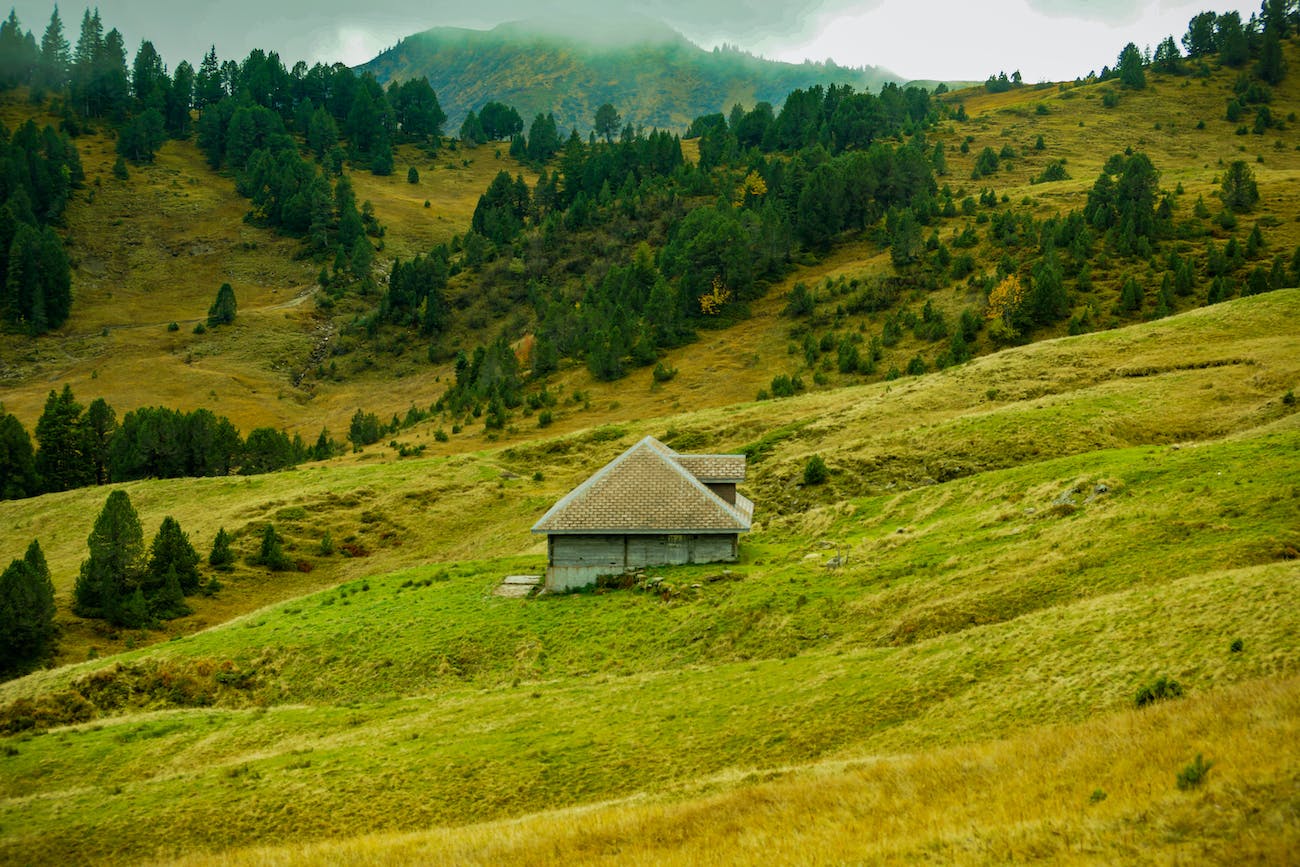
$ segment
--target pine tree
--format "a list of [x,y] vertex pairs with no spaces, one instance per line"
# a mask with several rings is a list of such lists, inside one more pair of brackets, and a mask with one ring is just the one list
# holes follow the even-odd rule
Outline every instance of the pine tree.
[[1240,213],[1252,210],[1259,200],[1258,188],[1252,171],[1248,164],[1240,159],[1231,163],[1222,180],[1220,196],[1225,206],[1232,211]]
[[82,452],[84,461],[87,465],[87,484],[104,485],[108,480],[109,447],[117,425],[114,409],[102,398],[96,398],[87,409],[82,421],[82,433],[83,437]]
[[5,412],[0,403],[0,500],[25,498],[37,495],[40,491],[39,479],[36,469],[34,453],[30,436],[19,420],[14,416]]
[[46,660],[53,654],[58,634],[55,619],[54,589],[43,553],[37,541],[33,540],[22,559],[14,559],[0,576],[0,675],[21,673]]
[[169,566],[152,594],[145,594],[151,617],[160,620],[172,619],[190,614],[192,610],[186,603],[178,576],[174,567]]
[[1122,86],[1134,89],[1144,89],[1146,84],[1143,63],[1143,58],[1141,53],[1134,43],[1129,42],[1123,49],[1117,62],[1120,81]]
[[225,571],[231,569],[235,561],[234,554],[230,546],[231,538],[224,528],[219,528],[207,561],[211,567]]
[[237,303],[233,289],[229,283],[223,283],[220,288],[214,301],[208,312],[207,322],[209,326],[214,326],[230,324],[235,321],[237,310]]
[[292,562],[288,560],[283,551],[282,544],[283,540],[275,530],[273,525],[268,523],[264,529],[258,553],[254,561],[255,564],[265,566],[272,571],[283,571],[292,567]]
[[1142,288],[1135,278],[1129,277],[1124,284],[1121,291],[1120,302],[1123,309],[1130,312],[1134,312],[1141,309],[1143,301],[1143,292]]
[[200,582],[198,568],[199,556],[176,520],[168,515],[163,521],[151,544],[149,560],[146,569],[145,589],[148,596],[163,589],[169,571],[178,579],[181,591],[187,596],[197,592]]
[[71,52],[70,45],[64,34],[63,26],[56,4],[41,42],[40,83],[45,87],[55,90],[61,90],[67,86],[71,65]]
[[147,609],[139,586],[144,552],[142,531],[138,516],[126,492],[119,489],[111,492],[88,538],[89,558],[83,562],[74,590],[73,612],[82,617],[100,617],[120,626],[136,627],[148,624]]
[[76,401],[69,384],[59,393],[50,391],[42,414],[36,425],[35,434],[40,445],[36,455],[36,467],[44,483],[44,490],[54,492],[69,490],[87,484],[93,479],[93,469],[84,456],[84,438],[82,417],[83,407]]
[[1270,85],[1278,85],[1282,80],[1285,73],[1285,64],[1283,58],[1281,45],[1277,28],[1270,26],[1265,31],[1260,51],[1260,58],[1256,68],[1256,74]]
[[195,107],[201,110],[210,105],[215,105],[226,95],[223,88],[220,63],[213,45],[201,62],[199,69],[196,75],[194,97]]

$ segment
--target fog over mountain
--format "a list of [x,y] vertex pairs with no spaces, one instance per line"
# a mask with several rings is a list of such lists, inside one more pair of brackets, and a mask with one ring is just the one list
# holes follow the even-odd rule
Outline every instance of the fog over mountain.
[[[903,0],[751,0],[743,5],[717,0],[579,0],[540,4],[523,0],[480,0],[472,5],[441,0],[395,0],[358,4],[343,0],[286,0],[273,4],[244,0],[212,4],[195,0],[103,0],[97,4],[107,26],[121,29],[132,52],[143,38],[151,39],[171,67],[184,58],[196,63],[211,43],[226,57],[243,57],[253,47],[277,50],[289,64],[298,59],[361,64],[404,37],[439,25],[484,29],[518,19],[576,22],[594,38],[621,38],[621,13],[635,13],[667,24],[704,47],[727,43],[778,60],[832,59],[844,66],[879,65],[906,77],[980,79],[1000,69],[1020,68],[1027,79],[1071,78],[1113,62],[1126,41],[1153,45],[1168,34],[1181,36],[1191,15],[1208,7],[1221,12],[1233,5],[1175,0],[990,0],[976,4],[943,0],[921,3]],[[25,27],[41,33],[53,7],[38,0],[23,0],[13,5]],[[71,38],[75,39],[83,7],[67,5],[59,9]],[[1245,18],[1259,6],[1237,4]]]

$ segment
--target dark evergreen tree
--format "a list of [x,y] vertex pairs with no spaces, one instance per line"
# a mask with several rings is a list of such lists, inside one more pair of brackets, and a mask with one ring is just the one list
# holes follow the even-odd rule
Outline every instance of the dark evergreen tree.
[[1144,294],[1142,288],[1135,278],[1129,277],[1122,286],[1120,297],[1120,305],[1125,311],[1135,312],[1141,309],[1143,302]]
[[177,66],[170,85],[166,90],[164,102],[164,116],[166,129],[173,136],[179,138],[188,138],[192,124],[190,111],[194,103],[195,83],[195,70],[188,61],[181,61]]
[[117,428],[115,411],[103,398],[96,398],[88,407],[82,419],[82,457],[87,466],[87,483],[99,485],[107,484],[109,450],[112,438]]
[[1182,70],[1182,58],[1172,34],[1163,40],[1158,45],[1152,61],[1152,67],[1155,71],[1170,74],[1179,74]]
[[442,136],[442,127],[446,120],[446,116],[441,107],[434,91],[425,77],[408,79],[400,84],[394,82],[389,89],[389,101],[393,107],[398,130],[403,140],[421,142],[436,141]]
[[218,103],[227,95],[223,87],[220,63],[213,45],[202,60],[195,79],[194,100],[196,107],[201,110]]
[[1240,159],[1231,163],[1221,182],[1220,196],[1226,208],[1234,212],[1243,213],[1252,210],[1259,200],[1259,194],[1253,172],[1248,164]]
[[136,590],[143,595],[147,604],[150,620],[166,620],[184,616],[193,613],[193,609],[185,603],[185,595],[175,568],[168,567],[156,586]]
[[63,25],[56,4],[41,42],[41,51],[38,81],[40,86],[60,92],[67,86],[71,67],[71,47],[65,35]]
[[466,116],[459,130],[459,137],[462,142],[473,145],[481,144],[489,140],[478,116],[471,110]]
[[207,321],[209,326],[227,325],[234,322],[237,314],[237,303],[233,288],[229,283],[223,283],[219,289],[216,297],[208,312]]
[[1221,62],[1230,67],[1238,68],[1244,65],[1249,58],[1249,42],[1238,11],[1231,11],[1217,16],[1215,42]]
[[290,439],[284,432],[270,427],[261,427],[250,431],[245,443],[240,471],[242,475],[258,474],[280,470],[294,465],[306,456],[296,452]]
[[307,129],[307,142],[310,149],[319,159],[323,159],[328,151],[338,143],[339,135],[337,125],[332,115],[321,106],[311,114]]
[[[478,117],[484,136],[483,141],[494,140],[505,140],[522,133],[524,126],[522,118],[514,108],[496,101],[488,101],[480,111]],[[462,126],[462,138],[465,138]]]
[[200,580],[198,569],[199,556],[176,520],[168,515],[163,520],[157,533],[152,541],[143,584],[146,596],[152,596],[166,589],[169,573],[177,582],[184,595],[190,595],[198,591]]
[[138,165],[152,163],[156,152],[166,140],[166,122],[162,114],[158,109],[150,107],[124,125],[120,131],[116,147],[120,155]]
[[1117,68],[1122,86],[1134,89],[1141,89],[1146,87],[1143,58],[1141,52],[1134,43],[1129,42],[1122,50],[1117,61]]
[[231,541],[230,535],[223,528],[218,528],[208,560],[209,565],[220,570],[227,571],[232,568],[235,561],[235,557],[230,545]]
[[1215,31],[1216,15],[1212,12],[1203,12],[1190,19],[1188,31],[1181,40],[1189,58],[1198,58],[1214,52],[1217,48]]
[[151,42],[145,39],[141,44],[133,63],[131,80],[134,97],[139,105],[161,108],[164,102],[166,90],[170,87],[170,81],[160,56]]
[[45,490],[56,492],[80,487],[93,481],[94,471],[84,452],[85,440],[82,415],[83,407],[76,401],[69,384],[65,384],[61,393],[50,390],[43,412],[36,426],[35,433],[39,446],[36,456],[36,468],[42,479]]
[[118,626],[137,627],[147,625],[148,617],[140,586],[144,552],[142,531],[138,517],[126,492],[119,489],[110,493],[88,539],[89,557],[83,562],[74,590],[73,610],[78,616],[104,618]]
[[0,26],[0,88],[9,88],[28,83],[39,59],[39,51],[31,34],[24,31],[15,11],[11,9],[9,16]]
[[6,412],[0,403],[0,500],[19,499],[37,495],[41,491],[31,439],[27,431],[16,417]]
[[561,144],[555,119],[553,114],[543,115],[539,113],[533,121],[530,127],[527,139],[526,154],[528,159],[533,162],[540,163],[545,162],[560,150]]
[[38,542],[33,540],[22,559],[14,559],[0,576],[0,675],[9,676],[27,671],[50,658],[54,651],[58,634],[55,619],[54,589],[45,559]]
[[593,123],[593,131],[599,136],[605,139],[606,143],[612,142],[615,134],[619,131],[622,121],[619,113],[611,103],[604,103],[597,109]]
[[285,554],[283,550],[283,541],[272,524],[268,523],[264,529],[261,540],[258,553],[254,559],[254,565],[264,566],[273,571],[283,571],[293,568],[293,563]]
[[1270,26],[1265,30],[1258,63],[1256,67],[1256,74],[1263,80],[1271,85],[1276,85],[1281,82],[1285,74],[1285,66],[1278,29]]

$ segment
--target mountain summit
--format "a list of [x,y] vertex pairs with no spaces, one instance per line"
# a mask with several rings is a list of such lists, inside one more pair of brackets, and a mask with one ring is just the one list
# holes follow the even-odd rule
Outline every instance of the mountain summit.
[[493,99],[514,106],[527,123],[537,113],[553,112],[561,131],[576,127],[581,134],[590,129],[597,107],[608,102],[619,111],[625,123],[683,131],[697,115],[728,110],[733,103],[780,102],[792,90],[816,85],[849,84],[861,90],[875,90],[888,81],[901,83],[903,79],[879,67],[846,68],[830,62],[793,64],[764,59],[732,48],[703,49],[663,23],[643,16],[622,16],[595,21],[558,19],[515,21],[487,30],[439,27],[408,37],[357,69],[374,74],[381,82],[427,76],[449,118],[448,129],[455,130],[468,112]]

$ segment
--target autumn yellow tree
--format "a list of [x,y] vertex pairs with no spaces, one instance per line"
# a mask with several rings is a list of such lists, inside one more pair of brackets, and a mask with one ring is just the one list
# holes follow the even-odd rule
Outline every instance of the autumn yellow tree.
[[757,199],[767,194],[768,190],[765,180],[755,171],[751,170],[744,179],[738,188],[734,200],[734,205],[738,207],[753,199]]
[[714,276],[710,291],[701,296],[699,300],[701,311],[704,315],[714,316],[719,313],[732,296],[731,290],[725,286],[720,276]]
[[1026,288],[1017,275],[1011,274],[1006,277],[993,288],[989,294],[985,316],[991,323],[989,335],[995,342],[1008,343],[1012,342],[1019,336],[1024,317],[1027,294]]

